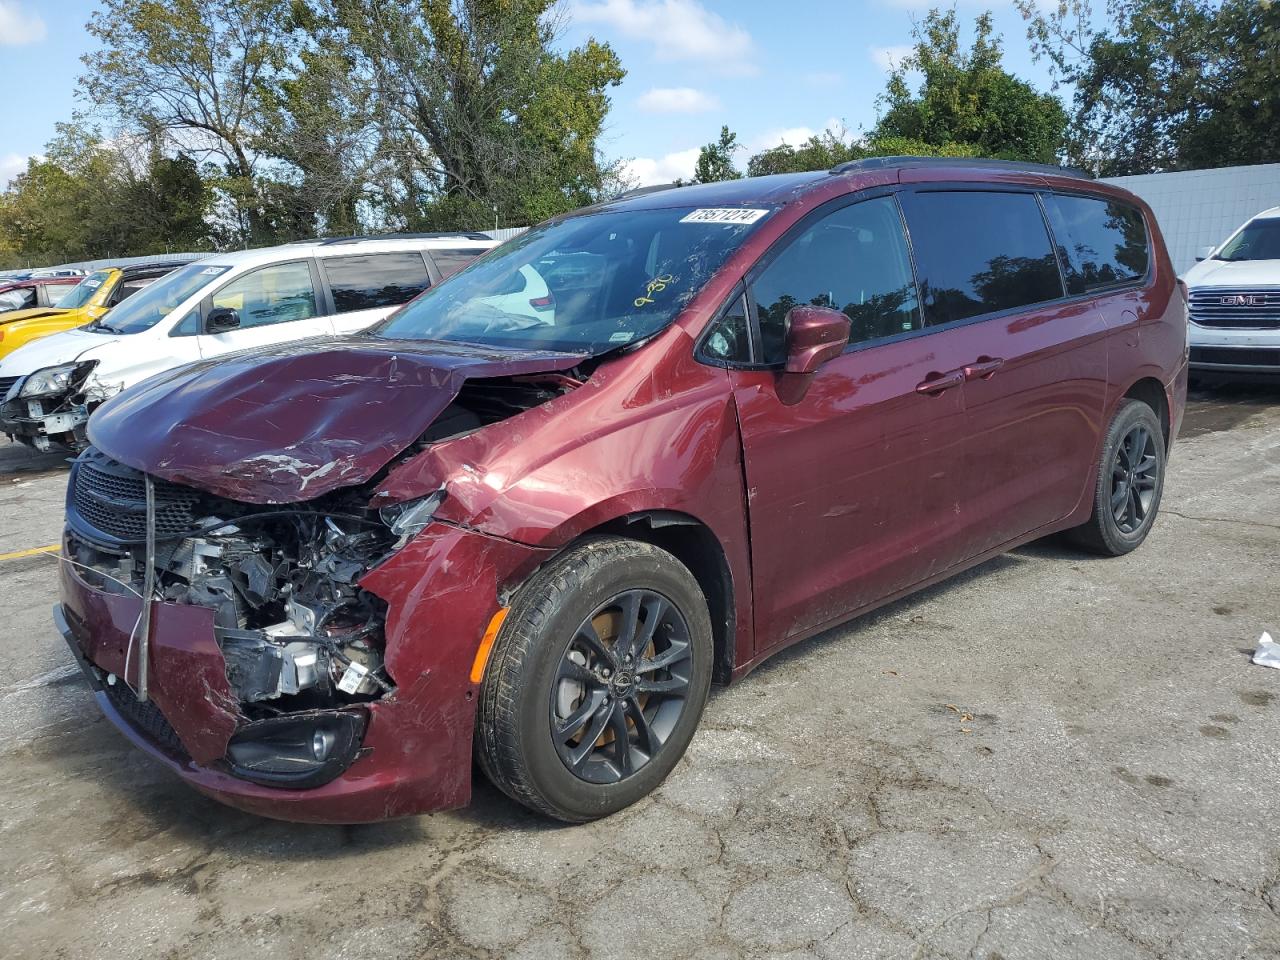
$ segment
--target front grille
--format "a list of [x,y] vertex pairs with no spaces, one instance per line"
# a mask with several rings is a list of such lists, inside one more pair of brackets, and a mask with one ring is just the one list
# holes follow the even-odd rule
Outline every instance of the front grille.
[[116,710],[133,728],[171,756],[181,760],[190,759],[177,734],[157,706],[151,701],[141,702],[120,679],[113,684],[104,684],[103,688],[108,699]]
[[1244,366],[1273,367],[1280,371],[1280,348],[1273,349],[1259,348],[1220,348],[1191,346],[1190,358],[1191,364],[1210,364]]
[[[91,447],[78,462],[73,500],[75,511],[86,525],[117,540],[129,543],[143,543],[146,536],[145,478],[141,472],[111,459]],[[156,537],[161,538],[179,535],[199,526],[197,509],[202,496],[197,490],[156,479],[154,485],[156,516]]]
[[1208,327],[1248,329],[1280,329],[1280,288],[1224,288],[1206,287],[1191,289],[1189,295],[1191,320],[1198,325]]
[[18,377],[0,377],[0,401],[3,401],[12,387],[20,378]]

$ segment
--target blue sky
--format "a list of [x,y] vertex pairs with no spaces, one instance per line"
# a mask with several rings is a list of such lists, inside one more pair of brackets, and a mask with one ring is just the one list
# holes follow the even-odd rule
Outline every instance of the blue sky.
[[[721,124],[729,124],[745,147],[737,159],[782,141],[797,142],[835,122],[854,134],[875,124],[875,98],[883,89],[889,63],[909,45],[911,22],[933,5],[927,0],[590,0],[563,0],[564,42],[575,46],[591,35],[613,45],[629,74],[612,93],[613,105],[602,147],[609,158],[626,160],[633,177],[642,182],[660,182],[689,175],[699,146],[717,137]],[[84,27],[96,0],[0,0],[0,183],[25,167],[25,157],[40,153],[58,121],[69,119],[77,103],[73,94],[82,56],[93,44]],[[990,8],[1004,41],[1007,69],[1047,90],[1048,74],[1027,54],[1024,25],[1008,0],[955,0],[963,23],[970,24],[977,13]]]

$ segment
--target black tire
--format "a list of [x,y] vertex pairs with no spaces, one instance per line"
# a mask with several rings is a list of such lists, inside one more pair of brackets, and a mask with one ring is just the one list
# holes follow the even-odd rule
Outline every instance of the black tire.
[[[1148,404],[1135,400],[1125,400],[1114,417],[1106,435],[1095,483],[1093,511],[1089,521],[1071,531],[1072,539],[1089,550],[1107,556],[1120,556],[1133,550],[1143,542],[1154,524],[1161,499],[1165,474],[1166,454],[1163,430],[1157,416]],[[1141,442],[1143,450],[1134,452],[1136,442]]]
[[[671,554],[648,543],[613,537],[594,537],[581,541],[538,571],[518,592],[496,639],[480,690],[475,741],[477,759],[486,776],[507,795],[536,812],[567,822],[580,823],[612,814],[645,797],[667,777],[687,749],[705,706],[712,674],[713,640],[706,600],[691,572]],[[580,666],[583,631],[604,617],[620,626],[613,643],[592,647],[600,656]],[[638,652],[631,667],[621,668],[628,609],[636,610],[630,621]],[[563,739],[576,713],[587,710],[598,695],[602,704],[579,728],[576,745]],[[599,737],[589,735],[596,717],[606,709],[612,710]],[[562,708],[566,683],[583,691]],[[575,774],[568,753],[576,752],[587,756]],[[651,666],[675,656],[680,662],[669,669]],[[649,636],[661,630],[664,637],[646,641],[644,628],[652,621]],[[664,726],[660,743],[655,732],[659,718]],[[616,734],[619,710],[624,737]],[[631,682],[631,692],[612,684]],[[655,692],[663,684],[678,692]],[[610,676],[609,664],[620,665]]]

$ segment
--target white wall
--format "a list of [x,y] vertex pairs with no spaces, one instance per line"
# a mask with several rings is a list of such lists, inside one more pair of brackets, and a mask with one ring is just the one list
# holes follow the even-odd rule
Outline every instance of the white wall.
[[1169,250],[1175,268],[1180,275],[1194,265],[1196,255],[1200,248],[1221,243],[1241,224],[1262,210],[1280,205],[1280,167],[1280,163],[1110,178],[1104,180],[1137,194],[1152,207]]

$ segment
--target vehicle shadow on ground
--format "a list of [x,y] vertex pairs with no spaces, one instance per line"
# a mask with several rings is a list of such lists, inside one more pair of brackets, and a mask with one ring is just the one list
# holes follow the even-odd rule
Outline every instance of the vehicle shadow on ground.
[[0,434],[0,477],[11,476],[25,478],[31,475],[41,475],[65,471],[72,454],[65,451],[42,453],[19,443],[9,441]]
[[1179,435],[1184,440],[1208,434],[1230,430],[1254,417],[1265,409],[1280,405],[1280,377],[1256,378],[1248,379],[1207,378],[1198,380],[1189,388],[1187,409]]
[[849,621],[845,621],[773,655],[741,682],[750,683],[753,677],[764,677],[796,660],[822,656],[824,648],[837,643],[857,643],[859,636],[869,634],[888,621],[911,616],[911,612],[933,600],[967,588],[974,581],[1027,562],[1025,555],[1081,558],[1081,552],[1051,537],[1011,552],[999,555],[976,566]]

